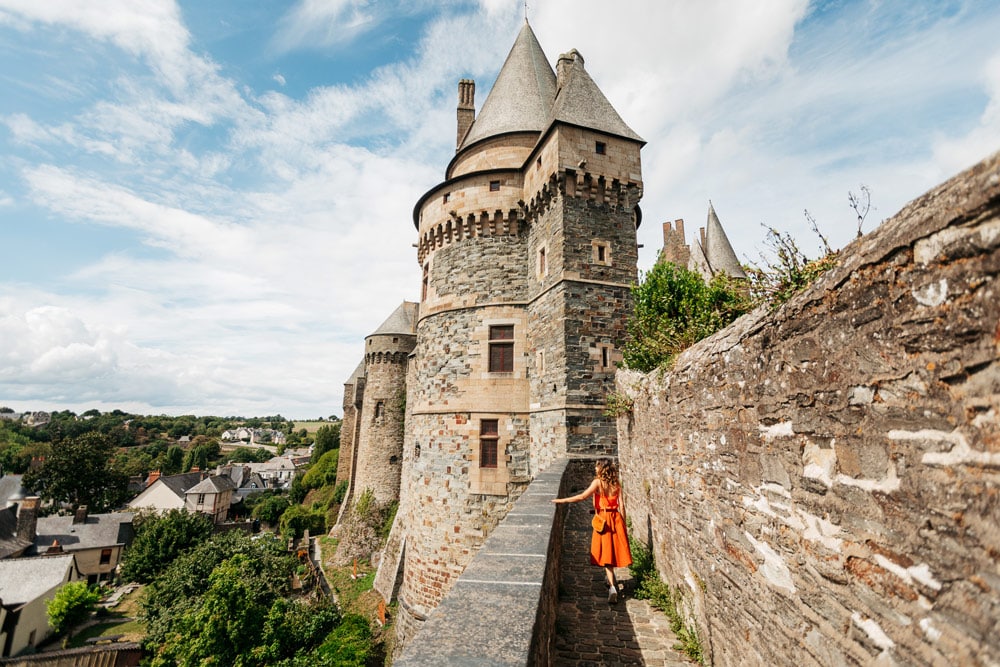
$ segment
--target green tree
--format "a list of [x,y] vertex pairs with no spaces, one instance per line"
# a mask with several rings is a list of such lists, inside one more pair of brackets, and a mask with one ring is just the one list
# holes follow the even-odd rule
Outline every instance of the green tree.
[[260,448],[244,447],[240,447],[236,449],[227,457],[230,462],[238,462],[242,463],[253,462],[265,462],[273,457],[267,450]]
[[315,433],[314,447],[311,457],[311,461],[315,463],[327,452],[335,449],[339,449],[340,443],[340,422],[333,424],[321,426]]
[[691,345],[724,327],[752,308],[746,287],[728,276],[718,275],[708,285],[698,273],[668,262],[659,262],[643,276],[642,282],[632,288],[634,311],[627,324],[629,338],[623,348],[623,360],[626,367],[646,372],[672,363],[676,355]]
[[297,505],[292,505],[282,514],[279,522],[281,534],[287,538],[302,537],[306,529],[312,535],[324,534],[326,530],[326,520],[325,511],[321,509],[313,510]]
[[121,574],[124,580],[147,583],[172,563],[180,554],[205,541],[212,535],[212,523],[208,517],[200,513],[191,513],[181,509],[174,509],[162,515],[151,514],[138,516],[135,522],[136,535],[133,542],[123,556]]
[[271,526],[277,525],[282,515],[290,506],[289,500],[285,496],[275,495],[264,499],[253,508],[252,512],[252,516]]
[[58,590],[53,598],[46,603],[46,608],[48,623],[58,635],[86,619],[100,598],[99,592],[82,581],[67,583]]
[[109,437],[102,433],[91,432],[54,444],[50,455],[38,469],[27,472],[23,479],[23,485],[46,499],[58,502],[67,502],[74,506],[87,505],[92,513],[104,512],[121,504],[127,497],[128,477],[113,467],[111,462],[116,449]]
[[339,455],[339,449],[333,449],[323,454],[309,469],[302,477],[302,485],[308,489],[315,489],[336,483],[337,471]]
[[161,472],[165,475],[171,475],[181,473],[184,462],[185,451],[179,446],[172,446],[165,450],[165,456]]

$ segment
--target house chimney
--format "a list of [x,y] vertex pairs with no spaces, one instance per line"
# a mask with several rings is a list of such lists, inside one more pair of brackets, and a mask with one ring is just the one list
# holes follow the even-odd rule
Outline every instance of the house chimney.
[[461,79],[458,84],[457,130],[456,151],[457,151],[470,127],[475,119],[475,84],[474,80],[468,79]]
[[64,553],[64,551],[61,545],[56,538],[48,548],[45,553],[45,555],[52,555]]
[[582,66],[584,62],[582,55],[576,49],[572,49],[567,53],[561,54],[558,59],[556,70],[557,79],[556,86],[557,92],[561,90],[567,79],[571,68],[576,61]]
[[17,517],[17,536],[22,539],[33,543],[36,536],[39,504],[41,499],[37,496],[30,496],[23,499],[19,506]]
[[148,477],[146,481],[146,487],[150,486],[158,480],[161,476],[161,470],[155,470],[150,472]]
[[76,510],[74,515],[73,524],[85,524],[87,519],[88,513],[88,509],[87,505],[80,505]]

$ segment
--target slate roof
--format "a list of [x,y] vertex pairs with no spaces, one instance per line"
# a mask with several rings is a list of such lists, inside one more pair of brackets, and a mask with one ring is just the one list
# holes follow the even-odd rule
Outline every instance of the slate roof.
[[515,41],[479,114],[475,119],[461,144],[460,149],[485,138],[512,131],[542,131],[548,123],[552,101],[555,96],[556,76],[527,21]]
[[550,124],[556,122],[562,122],[592,129],[642,142],[642,138],[626,124],[601,91],[585,69],[583,57],[574,49],[560,58],[571,58],[572,62],[552,105]]
[[16,506],[0,509],[0,560],[24,550],[32,544],[30,541],[17,537],[17,515]]
[[183,498],[186,492],[201,481],[204,473],[200,472],[191,472],[175,475],[160,477],[158,481],[162,482],[169,489],[180,498]]
[[10,500],[19,500],[25,496],[21,483],[23,475],[10,474],[0,476],[0,506],[5,506]]
[[237,487],[234,481],[230,478],[226,476],[210,476],[200,482],[187,490],[187,494],[198,493],[211,494],[235,490]]
[[73,567],[74,557],[71,553],[59,556],[23,558],[0,560],[0,599],[5,607],[19,606],[34,600],[66,580],[68,572]]
[[89,515],[84,523],[73,524],[74,516],[56,516],[42,517],[38,519],[36,536],[34,543],[36,552],[44,552],[56,539],[65,551],[71,551],[95,548],[100,548],[130,543],[132,536],[133,513],[125,512]]
[[708,263],[714,275],[724,273],[737,278],[745,278],[746,275],[726,234],[710,201],[706,226],[706,239],[704,251]]
[[[393,334],[408,335],[414,335],[416,331],[416,323],[417,317],[418,303],[404,301],[371,335],[389,335]],[[360,367],[363,375],[363,363]],[[352,378],[358,376],[355,373]]]
[[477,141],[509,132],[532,131],[542,133],[555,123],[560,122],[589,128],[644,143],[641,137],[625,123],[584,68],[584,59],[575,49],[560,57],[571,61],[563,79],[559,81],[527,21],[515,41],[479,114],[474,120],[460,146],[459,151]]

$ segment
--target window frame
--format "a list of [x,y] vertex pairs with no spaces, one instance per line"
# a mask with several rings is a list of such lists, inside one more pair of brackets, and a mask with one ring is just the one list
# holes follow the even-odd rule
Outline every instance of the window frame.
[[488,325],[487,340],[487,372],[510,374],[514,372],[514,353],[515,349],[514,324]]
[[479,433],[479,468],[484,469],[497,469],[499,465],[499,419],[481,419]]

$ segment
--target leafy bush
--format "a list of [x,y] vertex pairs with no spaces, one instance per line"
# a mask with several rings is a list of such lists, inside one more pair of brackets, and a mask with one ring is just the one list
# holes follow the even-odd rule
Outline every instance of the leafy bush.
[[287,497],[280,495],[271,495],[255,505],[252,510],[252,516],[262,521],[270,526],[274,526],[278,524],[283,514],[291,505]]
[[100,598],[100,592],[95,588],[91,588],[86,582],[79,581],[66,584],[56,592],[55,596],[46,603],[46,612],[49,625],[58,635],[86,619]]
[[339,453],[339,449],[334,449],[326,452],[308,470],[303,477],[302,482],[303,486],[308,489],[316,489],[328,485],[333,485],[336,481]]
[[670,619],[671,627],[679,642],[673,648],[681,651],[698,664],[704,664],[703,650],[696,630],[686,625],[680,610],[681,597],[679,592],[673,589],[661,579],[655,565],[654,554],[641,542],[631,537],[629,541],[633,562],[629,569],[636,583],[635,598],[648,600],[650,605],[662,611]]
[[324,534],[326,530],[326,514],[325,510],[308,509],[299,505],[292,505],[282,513],[279,524],[281,534],[287,538],[301,538],[307,529],[312,536]]
[[136,536],[132,543],[123,556],[121,574],[124,580],[147,583],[168,566],[182,553],[207,540],[212,534],[212,521],[202,513],[191,513],[182,509],[174,509],[162,515],[150,514],[139,514],[135,520]]
[[706,284],[700,274],[669,262],[659,262],[643,276],[642,282],[632,288],[634,312],[627,325],[629,339],[623,347],[623,359],[625,367],[646,372],[671,364],[676,355],[696,342],[721,329],[752,308],[752,303],[744,286],[734,279],[721,275]]

